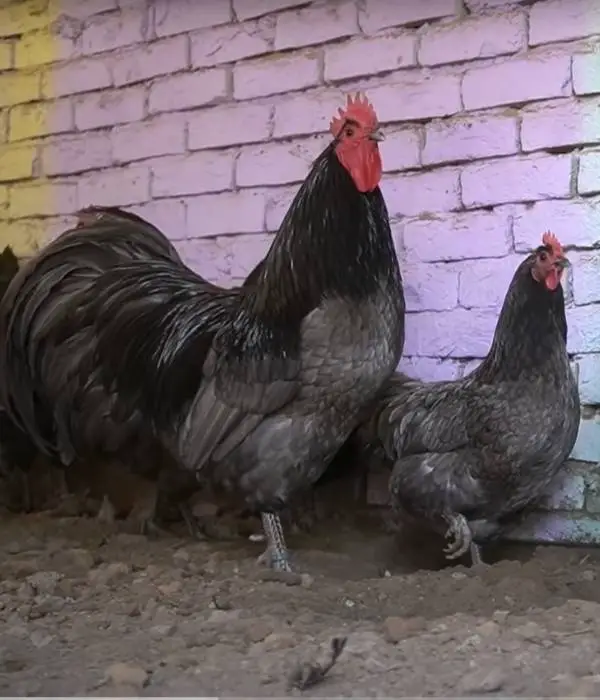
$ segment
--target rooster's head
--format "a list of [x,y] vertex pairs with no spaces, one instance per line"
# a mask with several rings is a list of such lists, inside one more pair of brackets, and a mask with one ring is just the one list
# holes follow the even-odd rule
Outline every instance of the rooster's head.
[[345,109],[340,108],[337,115],[331,121],[330,130],[335,139],[334,146],[335,152],[341,164],[349,172],[359,192],[369,192],[375,189],[379,184],[382,172],[382,165],[378,142],[384,139],[379,127],[378,120],[373,107],[366,98],[357,93],[355,97],[348,96]]
[[534,279],[551,291],[555,291],[561,282],[564,269],[570,264],[564,254],[562,246],[556,236],[550,232],[545,232],[542,238],[542,245],[536,249],[532,260],[531,273]]

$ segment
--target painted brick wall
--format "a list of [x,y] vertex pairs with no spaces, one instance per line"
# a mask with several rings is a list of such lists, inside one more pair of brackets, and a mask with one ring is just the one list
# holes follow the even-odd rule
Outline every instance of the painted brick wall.
[[404,368],[426,379],[460,377],[486,353],[506,285],[520,259],[550,226],[563,240],[575,265],[568,283],[570,344],[586,407],[574,458],[597,462],[600,458],[600,236],[600,5],[596,0],[331,0],[327,3],[280,0],[20,0],[0,6],[0,243],[10,242],[24,256],[68,224],[75,209],[89,203],[128,206],[156,223],[175,240],[191,266],[212,280],[226,284],[240,280],[262,256],[313,156],[320,150],[329,119],[349,89],[367,89],[389,136],[382,147],[386,173],[384,186],[405,278],[409,310]]

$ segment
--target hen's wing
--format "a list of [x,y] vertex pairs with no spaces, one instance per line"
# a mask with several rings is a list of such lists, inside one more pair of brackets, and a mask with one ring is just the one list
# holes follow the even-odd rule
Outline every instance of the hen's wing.
[[181,456],[189,466],[198,470],[211,458],[220,460],[244,440],[266,416],[280,410],[294,398],[300,387],[300,329],[274,327],[242,306],[236,316],[216,335],[204,367],[206,381],[192,403],[179,437]]

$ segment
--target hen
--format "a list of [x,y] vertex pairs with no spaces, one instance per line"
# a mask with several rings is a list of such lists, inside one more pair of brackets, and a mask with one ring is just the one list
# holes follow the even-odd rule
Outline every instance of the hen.
[[[146,426],[182,467],[242,494],[250,506],[261,512],[269,546],[264,556],[275,568],[290,568],[278,514],[292,496],[314,484],[355,426],[363,405],[371,401],[398,364],[404,341],[404,296],[385,203],[379,187],[382,169],[378,145],[380,134],[374,109],[358,95],[331,122],[333,141],[316,160],[294,200],[254,281],[242,290],[224,290],[209,284],[166,254],[145,256],[125,265],[121,259],[102,265],[103,274],[96,274],[95,255],[78,256],[68,243],[79,232],[67,232],[30,272],[28,289],[15,287],[22,310],[9,313],[5,324],[9,350],[4,353],[17,379],[4,390],[22,424],[36,427],[35,408],[22,391],[39,392],[47,410],[53,404],[53,421],[62,455],[68,456],[77,440],[88,449],[91,436],[101,435],[112,448],[123,442],[124,425]],[[45,320],[53,305],[53,277],[68,285],[68,276],[90,275],[84,297],[75,289],[67,305],[62,295],[65,323],[51,330],[52,351],[39,352],[47,336]],[[72,355],[79,336],[73,329],[93,327],[93,355],[78,349],[72,363],[64,364],[64,351]],[[121,221],[110,234],[127,241],[137,224]],[[101,401],[89,395],[100,375],[106,388]],[[52,442],[50,425],[40,437],[43,444]],[[74,373],[78,378],[73,392],[57,391],[70,385]],[[111,256],[105,228],[103,255]],[[81,408],[72,424],[73,404]],[[46,288],[35,295],[35,281]],[[101,420],[107,423],[107,431],[98,430]]]
[[396,374],[388,381],[371,414],[353,436],[350,444],[355,452],[359,451],[367,462],[393,463],[390,490],[393,507],[401,515],[424,523],[441,533],[447,528],[447,558],[457,558],[470,549],[474,563],[481,561],[477,544],[497,535],[509,519],[539,499],[570,453],[577,437],[580,415],[578,388],[570,367],[566,346],[567,328],[561,279],[567,260],[557,238],[548,233],[543,235],[543,244],[519,265],[507,292],[488,355],[477,369],[459,381],[426,384]]

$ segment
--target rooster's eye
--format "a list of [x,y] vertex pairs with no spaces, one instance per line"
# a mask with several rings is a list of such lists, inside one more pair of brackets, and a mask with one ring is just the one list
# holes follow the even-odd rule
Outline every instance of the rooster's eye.
[[546,261],[547,257],[547,254],[544,252],[540,252],[539,254],[539,258],[542,262]]
[[346,127],[345,131],[345,135],[348,137],[353,137],[355,132],[353,127],[349,126],[350,127]]

